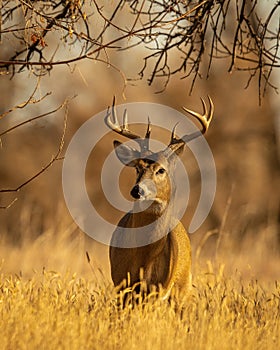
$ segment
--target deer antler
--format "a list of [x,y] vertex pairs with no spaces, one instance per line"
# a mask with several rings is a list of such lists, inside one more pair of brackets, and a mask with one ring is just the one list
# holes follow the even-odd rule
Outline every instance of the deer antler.
[[201,133],[203,134],[207,132],[208,129],[212,119],[214,111],[214,105],[209,95],[208,98],[210,106],[209,113],[207,110],[206,104],[204,100],[201,98],[202,103],[203,107],[203,115],[199,114],[199,113],[186,108],[187,107],[183,107],[184,110],[193,116],[201,123],[202,127]]
[[106,116],[105,117],[105,122],[108,127],[113,131],[123,136],[134,140],[139,144],[141,148],[141,152],[148,152],[149,150],[149,142],[151,131],[151,123],[149,118],[148,116],[148,121],[146,133],[144,138],[142,138],[138,135],[130,131],[128,127],[128,120],[127,111],[125,108],[123,115],[123,124],[121,127],[118,121],[118,120],[115,107],[115,95],[113,98],[113,102],[111,107],[112,113],[110,111],[110,107],[108,107]]
[[207,132],[210,124],[212,120],[214,112],[214,105],[212,100],[209,95],[208,97],[210,108],[208,112],[207,109],[205,101],[201,98],[203,109],[203,114],[196,112],[186,108],[187,107],[183,107],[184,110],[193,116],[199,121],[202,126],[202,130],[201,131],[197,131],[193,133],[188,135],[188,134],[184,135],[182,138],[178,139],[175,136],[175,130],[178,123],[176,123],[172,130],[171,139],[169,145],[169,146],[183,141],[183,142],[187,143],[196,138]]
[[[108,107],[106,116],[105,117],[105,122],[108,127],[113,131],[123,136],[136,141],[140,146],[142,153],[150,152],[149,147],[149,142],[151,131],[151,122],[148,116],[148,121],[146,133],[144,138],[142,138],[138,135],[130,131],[128,127],[128,120],[127,111],[125,108],[123,115],[123,123],[121,127],[119,123],[116,112],[115,105],[115,95],[113,101],[111,108],[112,112],[110,112],[110,107]],[[209,95],[208,97],[210,108],[208,112],[205,101],[201,98],[203,109],[203,114],[199,113],[183,107],[184,110],[193,116],[199,121],[202,126],[202,131],[197,131],[189,135],[187,134],[178,140],[175,135],[175,130],[178,123],[174,125],[171,135],[171,139],[169,145],[170,146],[177,143],[183,142],[187,143],[196,138],[206,133],[212,120],[214,111],[214,105]]]
[[[128,122],[127,111],[125,108],[123,115],[123,124],[124,125],[120,126],[116,113],[115,104],[115,95],[113,98],[112,108],[111,106],[112,114],[110,111],[110,107],[108,107],[106,116],[105,117],[105,122],[108,127],[113,131],[121,135],[131,139],[136,139],[140,138],[140,136],[136,134],[131,132],[128,128]],[[111,116],[113,117],[111,119],[110,115]]]

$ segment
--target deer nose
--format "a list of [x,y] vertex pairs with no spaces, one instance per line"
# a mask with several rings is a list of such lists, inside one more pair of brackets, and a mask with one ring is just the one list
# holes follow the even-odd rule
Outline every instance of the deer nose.
[[134,199],[139,199],[142,195],[143,197],[145,193],[143,188],[141,188],[137,183],[132,189],[130,193],[131,195]]

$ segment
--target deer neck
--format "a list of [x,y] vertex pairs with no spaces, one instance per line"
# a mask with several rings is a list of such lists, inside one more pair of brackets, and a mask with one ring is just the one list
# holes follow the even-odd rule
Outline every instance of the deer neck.
[[[169,204],[164,210],[160,210],[154,203],[150,207],[143,211],[133,212],[131,219],[131,227],[137,229],[141,228],[141,240],[145,234],[145,241],[148,244],[156,242],[161,242],[160,244],[165,241],[168,234],[173,226],[174,217],[172,215],[171,209]],[[140,210],[137,201],[134,207],[136,210]]]

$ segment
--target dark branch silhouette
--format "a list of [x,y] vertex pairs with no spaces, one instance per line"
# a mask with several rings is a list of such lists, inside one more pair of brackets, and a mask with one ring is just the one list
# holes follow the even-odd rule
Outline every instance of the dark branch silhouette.
[[[19,192],[21,189],[29,184],[41,175],[57,161],[63,159],[62,154],[64,143],[67,124],[68,108],[68,104],[69,100],[67,98],[59,107],[52,111],[47,112],[38,116],[31,118],[12,127],[4,131],[0,135],[0,137],[9,133],[22,126],[35,120],[41,119],[50,115],[58,111],[63,108],[65,108],[64,120],[63,129],[58,148],[55,154],[51,158],[47,164],[46,164],[39,170],[34,174],[14,188],[4,188],[0,189],[0,193],[12,193]],[[0,209],[8,209],[16,202],[17,198],[14,198],[8,205],[4,206],[0,206]]]
[[[1,25],[0,30],[2,45],[17,41],[17,45],[10,45],[9,54],[0,55],[0,70],[15,74],[30,68],[34,74],[43,75],[58,65],[66,65],[83,60],[90,59],[108,63],[110,51],[125,50],[139,46],[143,47],[143,67],[139,74],[139,79],[145,77],[150,85],[158,79],[163,80],[163,90],[168,83],[171,76],[176,74],[183,78],[192,78],[191,91],[197,78],[203,75],[202,61],[206,60],[208,69],[204,76],[209,76],[214,59],[225,59],[229,62],[228,71],[241,70],[248,73],[248,86],[253,78],[257,77],[260,96],[265,93],[268,87],[278,88],[272,85],[272,70],[280,67],[279,41],[280,37],[279,21],[280,1],[266,4],[266,14],[259,17],[261,1],[255,0],[249,2],[245,0],[206,0],[200,1],[188,0],[184,1],[174,0],[157,1],[153,0],[121,0],[109,4],[95,0],[89,2],[72,0],[63,1],[2,0],[1,5]],[[75,45],[79,50],[79,54],[74,56],[67,49],[62,57],[58,58],[58,51],[70,45]],[[134,55],[131,50],[128,55]]]

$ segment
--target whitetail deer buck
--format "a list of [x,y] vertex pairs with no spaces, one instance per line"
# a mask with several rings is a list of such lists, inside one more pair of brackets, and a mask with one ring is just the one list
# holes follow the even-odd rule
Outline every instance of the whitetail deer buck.
[[[204,100],[202,98],[203,115],[183,107],[183,109],[196,118],[202,124],[202,130],[184,136],[180,139],[175,138],[175,126],[173,129],[168,147],[160,152],[154,153],[149,149],[149,139],[151,130],[149,121],[145,137],[143,138],[133,133],[128,128],[126,109],[123,116],[123,126],[119,125],[115,109],[115,98],[113,102],[111,113],[108,109],[105,119],[107,126],[117,133],[135,141],[140,145],[140,152],[118,141],[114,141],[115,152],[120,161],[127,166],[135,167],[137,174],[137,180],[130,193],[135,200],[133,210],[124,215],[113,234],[111,241],[110,252],[111,275],[115,286],[122,288],[130,286],[138,286],[144,281],[148,291],[162,289],[164,298],[168,297],[172,290],[185,291],[191,286],[191,248],[188,235],[181,222],[175,219],[173,210],[174,204],[173,200],[174,194],[173,174],[177,156],[182,152],[185,144],[207,131],[212,119],[214,108],[212,100],[209,96],[210,109],[208,113]],[[149,236],[146,242],[152,242],[145,245],[141,244],[143,235]],[[141,230],[139,236],[139,226]]]

